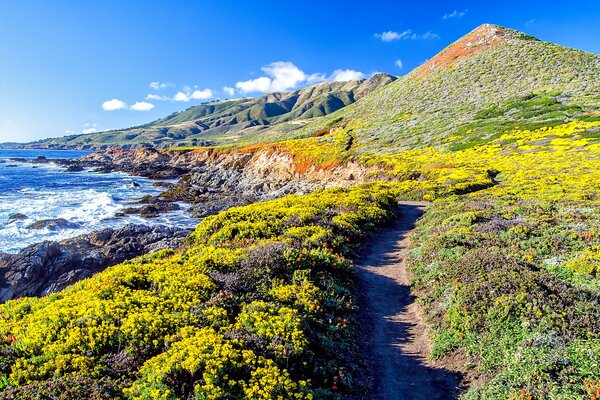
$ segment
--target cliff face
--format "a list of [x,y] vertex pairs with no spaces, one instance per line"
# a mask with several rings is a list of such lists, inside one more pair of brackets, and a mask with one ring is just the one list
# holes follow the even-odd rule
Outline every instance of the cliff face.
[[211,149],[204,149],[193,151],[168,152],[149,149],[126,150],[112,149],[103,152],[95,153],[82,159],[84,163],[96,163],[110,165],[117,169],[131,171],[144,166],[151,166],[155,169],[188,171],[178,185],[185,185],[203,190],[218,190],[222,192],[264,200],[278,197],[289,194],[305,194],[316,189],[336,186],[347,187],[367,180],[370,170],[353,161],[331,168],[322,168],[316,165],[300,170],[292,155],[265,149],[248,152],[222,152]]

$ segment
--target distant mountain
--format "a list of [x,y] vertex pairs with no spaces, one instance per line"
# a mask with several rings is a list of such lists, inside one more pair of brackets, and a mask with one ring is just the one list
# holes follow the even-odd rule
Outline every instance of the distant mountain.
[[251,138],[253,134],[283,123],[294,123],[293,127],[303,126],[310,119],[327,115],[357,101],[375,90],[396,80],[394,76],[383,73],[378,73],[370,78],[343,82],[325,82],[288,93],[276,92],[259,97],[217,101],[191,107],[184,111],[175,113],[142,126],[125,129],[47,139],[29,144],[30,147],[56,148],[100,148],[108,146],[136,147],[143,146],[165,147],[191,145],[213,144],[236,141],[242,138]]
[[452,44],[421,66],[382,89],[371,94],[358,102],[307,125],[296,136],[307,136],[326,127],[337,126],[352,130],[355,146],[362,152],[389,152],[432,145],[469,146],[491,138],[515,127],[551,126],[575,118],[594,118],[600,105],[600,56],[542,41],[521,32],[495,25],[484,24]]

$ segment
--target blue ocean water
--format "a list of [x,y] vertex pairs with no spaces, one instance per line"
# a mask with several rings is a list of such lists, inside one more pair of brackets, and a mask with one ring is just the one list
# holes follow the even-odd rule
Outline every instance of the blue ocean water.
[[[31,244],[46,240],[61,240],[107,227],[117,227],[129,223],[162,224],[193,227],[197,222],[186,216],[180,211],[166,213],[155,219],[144,219],[138,216],[128,216],[124,218],[114,218],[115,213],[124,208],[132,205],[129,203],[147,194],[157,194],[161,189],[151,186],[153,181],[139,177],[132,177],[122,173],[99,174],[87,171],[77,172],[65,172],[64,169],[52,164],[34,164],[14,162],[9,159],[15,157],[31,159],[41,156],[48,158],[75,158],[89,153],[80,151],[8,150],[0,149],[0,252],[13,253]],[[77,229],[65,229],[57,231],[25,229],[26,226],[36,221],[50,218],[63,218],[78,225]],[[29,216],[27,220],[8,223],[8,218],[15,213],[21,213]]]

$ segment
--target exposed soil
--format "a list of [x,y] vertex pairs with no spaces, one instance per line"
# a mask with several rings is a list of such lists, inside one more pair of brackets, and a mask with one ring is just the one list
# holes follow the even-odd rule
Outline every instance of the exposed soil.
[[372,380],[372,388],[369,393],[362,396],[363,399],[410,399],[415,400],[452,399],[457,397],[460,375],[447,369],[427,358],[431,345],[427,335],[427,327],[421,316],[419,307],[410,291],[410,277],[404,262],[414,224],[424,211],[425,203],[400,202],[400,215],[394,225],[380,232],[367,244],[356,262],[357,284],[361,309],[359,316],[359,322],[362,327],[361,338],[362,353],[366,355],[366,368]]

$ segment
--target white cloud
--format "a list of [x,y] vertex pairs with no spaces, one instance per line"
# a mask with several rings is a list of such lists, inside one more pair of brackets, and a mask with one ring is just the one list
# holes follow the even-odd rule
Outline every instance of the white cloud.
[[97,132],[97,129],[95,128],[87,128],[82,131],[83,134],[89,134]]
[[446,14],[442,17],[444,20],[452,18],[461,18],[468,12],[468,8],[463,11],[454,10],[452,13]]
[[170,98],[166,96],[163,96],[155,94],[149,94],[146,96],[146,100],[160,100],[158,101],[166,100],[170,100]]
[[265,66],[260,69],[268,76],[265,76],[250,80],[237,82],[235,86],[239,90],[244,93],[253,92],[263,92],[261,93],[280,91],[286,91],[295,88],[312,77],[306,74],[291,62],[278,61]]
[[528,20],[525,24],[525,26],[529,26],[533,24],[535,21],[535,19],[532,19]]
[[365,76],[362,72],[348,69],[344,69],[346,70],[335,70],[332,74],[330,78],[330,80],[341,82],[342,81],[347,81],[361,79]]
[[271,91],[285,91],[297,87],[299,84],[307,79],[306,74],[292,63],[290,62],[274,62],[262,68],[262,71],[272,78],[271,87]]
[[66,129],[65,134],[69,135],[77,133],[76,132],[72,130],[67,130]]
[[127,109],[128,107],[126,103],[120,100],[116,99],[112,99],[103,102],[102,107],[105,111],[111,111],[123,109]]
[[236,82],[235,87],[243,93],[255,92],[259,92],[264,93],[271,91],[271,87],[272,79],[267,77],[262,77],[251,80]]
[[173,86],[172,84],[168,83],[161,82],[157,81],[152,81],[148,86],[153,89],[156,90],[160,90],[169,87]]
[[235,95],[235,88],[226,86],[223,87],[223,92],[228,96],[230,97]]
[[401,59],[397,59],[395,62],[395,64],[399,69],[403,69],[403,63]]
[[440,36],[436,34],[429,31],[424,34],[420,35],[413,34],[411,38],[412,39],[417,39],[427,40],[436,39],[440,39]]
[[439,35],[436,34],[429,31],[423,34],[414,33],[410,28],[400,33],[393,31],[389,31],[381,33],[377,33],[373,36],[385,42],[389,42],[397,40],[421,40],[440,39]]
[[175,96],[171,99],[174,101],[184,102],[188,102],[191,100],[206,100],[212,98],[214,94],[211,89],[195,90],[191,91],[193,89],[187,86],[182,89],[184,90],[175,94]]
[[84,127],[97,127],[97,123],[86,123],[85,122]]
[[154,104],[143,101],[139,101],[130,106],[131,110],[138,111],[149,111],[153,109],[154,108]]
[[261,69],[268,76],[263,76],[250,80],[237,82],[235,86],[241,93],[249,93],[253,92],[264,93],[282,91],[288,91],[304,85],[311,85],[328,80],[339,81],[345,81],[363,78],[365,76],[362,72],[348,69],[335,71],[329,76],[323,73],[318,73],[308,74],[301,70],[291,62],[284,62],[280,61],[269,64]]
[[195,90],[191,93],[191,97],[192,99],[201,100],[205,100],[209,99],[213,97],[213,91],[210,89],[204,89],[202,90]]
[[316,73],[309,75],[306,80],[306,83],[310,85],[326,81],[328,79],[327,78],[326,74],[320,73]]
[[382,33],[378,33],[374,34],[375,37],[385,42],[389,42],[402,39],[407,39],[410,35],[413,32],[409,29],[400,33],[393,31],[387,31]]

